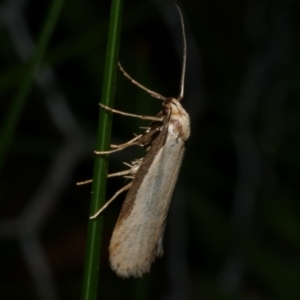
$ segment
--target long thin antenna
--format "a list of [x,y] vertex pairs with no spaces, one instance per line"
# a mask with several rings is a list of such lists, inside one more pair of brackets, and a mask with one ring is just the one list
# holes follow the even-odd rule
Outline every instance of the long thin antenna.
[[123,68],[120,63],[119,61],[118,64],[120,70],[127,79],[128,79],[134,84],[148,93],[153,97],[160,100],[166,100],[167,98],[163,96],[158,93],[147,88],[132,78]]
[[185,30],[183,16],[181,11],[179,7],[175,1],[174,2],[179,12],[181,23],[182,28],[183,44],[184,48],[183,49],[183,59],[182,70],[180,86],[180,94],[178,98],[178,101],[180,101],[183,99],[184,95],[184,85],[186,69],[186,68],[187,48]]

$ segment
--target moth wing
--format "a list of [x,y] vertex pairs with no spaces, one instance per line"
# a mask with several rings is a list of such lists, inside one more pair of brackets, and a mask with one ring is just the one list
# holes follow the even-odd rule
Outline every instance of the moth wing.
[[[120,216],[113,232],[109,248],[111,268],[120,276],[127,277],[131,276],[140,277],[144,272],[149,272],[151,264],[154,260],[156,256],[160,256],[163,252],[162,243],[166,219],[181,165],[185,149],[185,142],[176,134],[169,131],[166,141],[163,146],[159,149],[142,180],[136,194],[135,199],[129,199],[130,191],[125,199]],[[131,202],[130,206],[127,202]]]

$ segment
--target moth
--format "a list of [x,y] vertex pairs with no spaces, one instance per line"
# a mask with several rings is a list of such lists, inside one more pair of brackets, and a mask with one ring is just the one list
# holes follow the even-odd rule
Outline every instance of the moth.
[[162,110],[155,116],[141,116],[119,111],[100,104],[101,108],[115,113],[152,121],[142,134],[136,136],[127,143],[119,145],[111,145],[111,150],[99,152],[95,151],[96,154],[103,155],[122,150],[130,146],[137,145],[144,147],[146,151],[144,158],[133,161],[128,170],[109,175],[108,177],[121,176],[132,180],[122,188],[95,214],[89,218],[96,218],[121,192],[128,191],[112,235],[109,247],[109,256],[111,267],[120,277],[140,277],[145,273],[150,271],[151,264],[155,259],[163,254],[163,238],[167,216],[185,151],[185,146],[190,134],[190,117],[181,104],[184,94],[184,85],[186,65],[186,41],[183,17],[179,8],[176,4],[179,13],[181,22],[184,48],[182,70],[180,86],[180,95],[176,98],[163,96],[151,90],[134,80],[131,76],[127,74],[119,63],[119,67],[124,76],[134,84],[148,93],[153,97],[162,101]]

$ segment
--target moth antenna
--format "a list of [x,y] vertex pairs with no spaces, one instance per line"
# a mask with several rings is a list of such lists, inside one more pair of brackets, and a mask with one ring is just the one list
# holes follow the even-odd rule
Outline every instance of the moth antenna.
[[137,86],[148,93],[153,97],[160,100],[165,101],[167,98],[163,96],[158,93],[147,88],[143,85],[138,82],[134,79],[125,71],[119,61],[118,64],[120,70],[126,78],[130,80],[133,84]]
[[178,101],[181,101],[183,99],[184,95],[184,87],[186,68],[187,51],[187,47],[185,29],[184,22],[182,13],[177,3],[174,1],[180,16],[181,25],[182,29],[183,45],[183,58],[182,69],[180,85],[180,93],[178,99]]

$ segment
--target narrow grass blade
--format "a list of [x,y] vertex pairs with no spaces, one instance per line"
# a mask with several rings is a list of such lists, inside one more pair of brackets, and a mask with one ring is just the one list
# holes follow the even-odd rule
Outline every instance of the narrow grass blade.
[[[105,105],[112,107],[113,102],[115,82],[120,36],[123,0],[113,0],[111,9],[105,65],[101,103]],[[97,294],[98,278],[100,261],[101,239],[103,217],[101,216],[89,221],[84,274],[82,292],[82,300],[91,300],[97,298]],[[107,176],[108,160],[108,156],[96,156],[95,160],[94,169],[92,192],[90,210],[90,215],[92,215],[103,205],[105,198]],[[97,150],[101,151],[109,149],[110,142],[111,126],[112,117],[111,113],[101,109],[100,113],[98,129]]]

